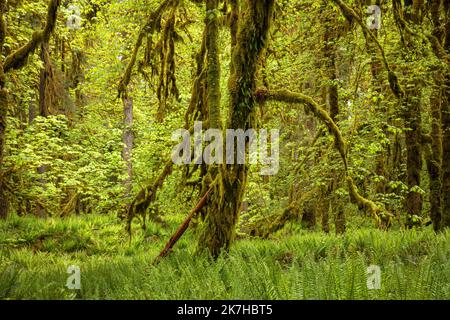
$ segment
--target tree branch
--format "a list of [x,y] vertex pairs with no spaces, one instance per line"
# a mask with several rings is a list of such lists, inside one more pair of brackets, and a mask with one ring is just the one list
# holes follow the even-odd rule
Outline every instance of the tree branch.
[[385,52],[383,48],[377,38],[366,25],[354,10],[346,4],[341,0],[333,0],[341,9],[345,17],[352,16],[357,22],[365,32],[364,31],[364,35],[369,35],[379,49],[382,57],[383,62],[388,73],[388,80],[392,91],[396,97],[400,99],[404,97],[404,92],[399,83],[398,78],[394,71],[392,71],[386,57]]
[[6,73],[12,69],[18,69],[24,66],[29,55],[34,52],[38,45],[43,42],[48,41],[55,27],[57,16],[57,11],[60,5],[61,0],[51,0],[48,7],[45,29],[34,32],[30,41],[26,44],[14,52],[7,56],[4,62],[4,72]]
[[139,33],[132,53],[131,58],[123,74],[118,87],[118,97],[126,96],[127,92],[127,87],[129,83],[131,78],[132,70],[136,62],[137,56],[145,35],[151,34],[158,28],[162,15],[167,8],[172,4],[173,0],[166,0],[151,14],[148,20],[145,24],[141,29]]
[[308,108],[318,118],[325,124],[333,135],[335,139],[336,145],[344,163],[345,170],[347,171],[347,159],[346,144],[338,127],[326,110],[321,107],[316,101],[310,97],[300,93],[295,93],[290,91],[286,89],[271,91],[257,90],[256,96],[264,96],[264,101],[270,101],[270,100],[290,103],[305,104]]
[[382,218],[387,224],[392,215],[372,201],[360,195],[355,184],[354,183],[348,172],[346,143],[337,125],[331,118],[327,111],[324,109],[312,98],[303,94],[292,92],[286,89],[273,91],[268,91],[260,88],[255,95],[261,101],[275,101],[293,103],[305,104],[314,115],[325,124],[334,136],[335,140],[335,144],[341,156],[344,163],[345,173],[349,191],[350,197],[357,203],[360,208],[364,208],[369,211],[380,226]]
[[179,227],[174,234],[170,239],[161,252],[154,261],[154,264],[159,263],[160,259],[165,257],[170,252],[172,248],[185,232],[189,226],[190,222],[196,213],[198,213],[206,203],[206,201],[213,188],[212,185],[207,192],[203,196],[194,208],[190,212],[184,221]]

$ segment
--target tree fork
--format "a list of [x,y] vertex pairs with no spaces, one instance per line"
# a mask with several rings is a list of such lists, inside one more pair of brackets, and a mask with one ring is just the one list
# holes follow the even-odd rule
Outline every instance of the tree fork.
[[[274,0],[247,0],[242,4],[245,9],[239,18],[235,45],[232,49],[232,55],[228,85],[230,97],[228,115],[227,128],[240,129],[246,130],[254,125],[256,113],[256,100],[254,94],[256,87],[255,76],[261,55],[266,46],[274,5]],[[206,250],[216,259],[222,251],[228,251],[234,238],[236,225],[247,179],[248,165],[236,164],[238,165],[224,165],[219,168],[218,190],[207,206],[208,213],[206,217],[205,226],[200,236],[199,245],[199,251]]]

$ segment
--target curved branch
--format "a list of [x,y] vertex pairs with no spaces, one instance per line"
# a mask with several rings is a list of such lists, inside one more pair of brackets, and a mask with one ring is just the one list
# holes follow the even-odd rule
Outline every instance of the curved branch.
[[269,91],[258,90],[255,96],[259,96],[263,95],[265,101],[269,100],[291,103],[296,103],[303,104],[307,105],[308,109],[327,126],[330,131],[333,135],[335,139],[336,145],[344,163],[345,171],[347,171],[347,157],[346,144],[338,127],[326,110],[321,107],[316,101],[310,97],[300,93],[295,93],[290,91],[286,89],[281,89],[283,90]]
[[303,94],[292,92],[286,89],[273,91],[269,91],[261,89],[256,92],[256,96],[262,101],[270,100],[275,101],[293,103],[305,104],[314,115],[326,125],[334,136],[337,148],[342,158],[344,165],[346,180],[351,198],[357,203],[359,207],[368,210],[378,223],[381,224],[381,219],[388,223],[392,215],[379,206],[374,202],[360,195],[355,184],[354,183],[348,172],[346,143],[337,125],[331,118],[327,111],[324,109],[312,98]]
[[57,11],[60,5],[61,0],[51,0],[51,1],[48,7],[46,22],[44,29],[37,31],[33,33],[32,38],[28,43],[21,47],[17,50],[6,57],[4,64],[4,71],[5,73],[12,69],[18,69],[22,67],[26,64],[26,60],[30,54],[34,52],[34,51],[40,43],[48,41],[55,27],[57,15]]

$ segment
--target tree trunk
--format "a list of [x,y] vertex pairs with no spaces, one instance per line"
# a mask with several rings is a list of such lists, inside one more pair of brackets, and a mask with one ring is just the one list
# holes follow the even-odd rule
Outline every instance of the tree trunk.
[[413,220],[414,216],[420,217],[422,209],[422,196],[418,191],[413,189],[420,187],[421,180],[422,160],[422,147],[421,143],[422,139],[421,116],[420,99],[417,95],[416,91],[416,87],[412,87],[412,89],[408,90],[406,102],[406,111],[404,117],[407,130],[405,133],[405,138],[407,153],[407,183],[409,190],[405,200],[405,208],[407,213],[406,226],[411,227],[415,224]]
[[321,221],[322,229],[323,232],[328,233],[330,232],[329,219],[329,204],[328,206],[324,206],[322,209],[322,217]]
[[[49,65],[50,61],[48,60],[49,44],[48,42],[43,42],[41,45],[41,52],[40,56],[43,66],[40,71],[39,94],[39,115],[43,117],[48,117],[50,114],[49,108],[50,108],[49,94],[48,90],[49,78],[48,70],[51,70]],[[37,202],[35,209],[35,215],[38,217],[46,217],[46,211],[41,203]],[[46,170],[45,166],[41,166],[37,168],[38,174],[45,174]],[[41,186],[42,189],[45,189],[45,185],[46,181],[39,177],[38,182]]]
[[438,71],[435,78],[437,87],[434,91],[430,101],[431,111],[431,128],[432,126],[431,135],[431,151],[427,151],[427,166],[430,182],[430,217],[432,221],[434,230],[437,231],[441,229],[442,211],[442,156],[443,152],[442,147],[442,131],[441,127],[442,119],[441,107],[443,102],[442,99],[445,94],[442,89],[442,74]]
[[[233,50],[229,82],[230,104],[229,109],[228,128],[246,130],[255,125],[256,107],[254,93],[256,89],[255,76],[261,54],[266,46],[272,16],[274,0],[246,0],[243,4],[245,9],[240,17],[236,44]],[[235,229],[247,179],[248,166],[244,164],[227,164],[218,169],[220,173],[216,176],[216,183],[212,199],[208,204],[205,226],[199,239],[199,251],[207,250],[214,258],[218,256],[222,250],[228,251],[234,237]]]
[[48,99],[47,100],[48,94],[47,96],[48,90],[47,91],[48,80],[49,76],[47,70],[49,70],[48,62],[49,62],[46,56],[48,53],[49,47],[49,43],[41,43],[41,54],[40,56],[43,66],[40,71],[39,94],[39,104],[40,116],[46,117],[50,115],[49,109],[50,107]]
[[6,218],[8,213],[8,200],[6,196],[6,189],[4,185],[4,179],[3,169],[3,163],[5,140],[6,121],[8,106],[7,96],[7,92],[4,86],[4,81],[3,66],[0,60],[0,218]]
[[132,129],[133,121],[133,101],[131,97],[123,96],[124,118],[124,131],[123,136],[124,148],[122,154],[122,158],[126,164],[127,172],[127,177],[124,182],[125,190],[125,194],[127,198],[130,194],[132,189],[132,155],[133,143],[134,137]]
[[5,87],[5,82],[6,82],[3,64],[2,56],[4,43],[6,35],[6,25],[4,19],[4,12],[6,3],[5,0],[0,0],[0,218],[5,219],[8,213],[8,200],[6,196],[6,192],[4,184],[3,163],[5,141],[6,121],[7,114],[8,110],[8,102],[7,91]]
[[433,26],[432,36],[430,37],[433,50],[437,58],[440,59],[443,66],[442,70],[436,71],[435,81],[437,89],[433,93],[431,104],[431,112],[432,126],[431,137],[432,141],[427,163],[430,180],[431,218],[435,231],[440,230],[444,227],[450,226],[450,160],[450,118],[450,110],[449,106],[450,92],[450,63],[448,56],[450,53],[450,31],[449,10],[450,6],[448,1],[444,2],[437,0],[430,0],[429,9]]
[[[339,96],[337,79],[338,79],[336,62],[337,54],[337,47],[336,43],[340,36],[340,31],[339,29],[344,27],[337,19],[334,12],[329,8],[326,2],[324,10],[325,17],[324,22],[325,26],[323,55],[326,79],[327,84],[325,88],[326,94],[325,102],[329,112],[330,117],[337,125],[338,121],[337,119],[339,112]],[[340,199],[335,199],[338,201],[330,201],[330,205],[332,206],[332,211],[335,212],[335,222],[336,232],[343,233],[345,230],[345,216]],[[330,179],[329,183],[327,196],[334,198],[333,195],[338,185],[338,178],[339,172],[335,169],[331,169],[329,176]]]
[[[443,151],[442,158],[442,179],[443,183],[442,190],[443,199],[442,218],[442,227],[450,227],[450,62],[447,57],[447,68],[445,71],[445,93],[442,108]],[[447,1],[446,6],[447,13],[446,20],[446,34],[444,47],[448,57],[450,54],[450,35],[449,6]]]
[[[406,131],[405,134],[405,140],[407,152],[407,183],[409,190],[405,200],[405,208],[407,213],[406,222],[406,226],[409,228],[415,225],[414,217],[421,217],[423,202],[422,195],[414,189],[420,188],[422,164],[422,135],[421,112],[421,89],[415,75],[410,72],[408,74],[409,78],[406,87],[406,96],[404,100],[404,118]],[[403,11],[405,19],[409,22],[418,26],[422,24],[422,16],[420,15],[422,4],[416,1],[405,1]],[[419,55],[420,51],[416,47],[410,34],[405,33],[404,50],[409,53],[407,60],[412,60],[412,51]]]
[[26,65],[28,56],[33,52],[40,43],[47,42],[54,29],[57,16],[57,11],[60,5],[60,0],[51,0],[48,7],[46,22],[45,27],[41,30],[34,32],[30,41],[9,55],[3,61],[3,51],[6,35],[6,25],[4,15],[6,8],[6,0],[0,0],[0,218],[6,218],[8,211],[8,200],[6,196],[5,178],[3,171],[3,163],[5,140],[6,120],[8,109],[7,92],[5,86],[6,82],[5,73],[13,69],[18,69]]
[[345,233],[346,229],[346,221],[345,216],[344,209],[341,204],[337,207],[337,211],[335,217],[335,230],[336,234],[341,234]]
[[[443,134],[442,175],[442,179],[443,183],[442,188],[443,201],[442,214],[442,227],[450,227],[450,74],[447,73],[446,78],[445,88],[446,92],[442,110],[442,126]],[[447,54],[450,54],[449,48],[447,45]]]

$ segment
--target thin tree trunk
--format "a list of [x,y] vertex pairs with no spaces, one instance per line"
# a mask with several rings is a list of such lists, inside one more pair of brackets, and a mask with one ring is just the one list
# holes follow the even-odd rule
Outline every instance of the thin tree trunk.
[[51,0],[48,6],[46,22],[44,29],[35,32],[30,41],[2,60],[4,46],[6,35],[6,26],[4,16],[6,8],[6,0],[0,0],[0,218],[6,218],[8,211],[8,200],[6,196],[5,178],[3,172],[3,163],[5,140],[6,120],[8,109],[7,92],[5,87],[6,83],[5,73],[11,70],[20,68],[27,63],[27,58],[37,47],[41,42],[47,42],[54,29],[57,16],[57,11],[60,5],[61,0]]
[[[414,74],[409,73],[408,83],[406,86],[406,96],[404,100],[404,120],[406,129],[405,136],[405,140],[407,152],[407,183],[409,191],[406,197],[404,206],[407,212],[406,225],[409,228],[415,225],[414,218],[417,217],[420,219],[423,205],[423,201],[421,193],[414,189],[420,188],[421,181],[422,159],[422,135],[421,112],[421,88]],[[406,1],[403,10],[405,20],[420,26],[422,20],[420,13],[422,4],[415,1]],[[413,42],[412,35],[405,33],[404,38],[404,48],[405,52],[416,52],[416,54],[420,54],[419,50]],[[412,59],[408,56],[408,60]]]
[[[340,30],[339,29],[344,27],[338,21],[334,13],[328,8],[329,4],[325,3],[324,13],[325,15],[325,26],[323,56],[327,84],[325,88],[326,94],[325,102],[329,112],[330,118],[337,124],[337,118],[340,111],[339,108],[339,96],[337,80],[338,79],[337,72],[336,57],[337,59],[337,47],[336,43],[340,36]],[[338,201],[330,201],[330,205],[332,205],[332,209],[335,214],[335,221],[336,232],[341,233],[345,232],[345,215],[342,209],[342,204]],[[338,185],[337,175],[339,174],[335,169],[331,169],[327,196],[331,197]]]
[[4,79],[3,66],[0,60],[0,218],[6,218],[8,213],[8,200],[6,194],[6,188],[4,184],[4,180],[5,178],[3,172],[3,164],[5,141],[6,119],[7,115],[8,105],[7,96],[7,92],[3,85],[5,84]]
[[48,96],[48,90],[47,88],[49,75],[47,71],[51,68],[48,66],[49,62],[46,56],[49,50],[49,43],[41,43],[41,54],[40,56],[43,66],[40,71],[39,94],[39,104],[40,116],[44,117],[48,117],[50,114],[49,108],[51,107],[49,102],[47,98]]
[[123,96],[124,118],[124,127],[125,125],[123,136],[124,148],[122,154],[123,159],[126,164],[127,172],[127,177],[124,182],[126,197],[130,195],[132,188],[132,155],[133,143],[134,137],[132,129],[133,121],[133,101],[131,97]]
[[[450,75],[447,73],[445,86],[446,94],[446,98],[444,101],[442,111],[443,148],[442,160],[442,179],[443,183],[442,188],[443,201],[442,216],[442,227],[450,227]],[[450,50],[447,49],[447,54],[450,54]]]
[[442,119],[442,114],[441,110],[443,94],[442,85],[442,75],[439,71],[435,78],[437,86],[430,102],[431,110],[431,128],[432,126],[431,135],[431,151],[427,151],[427,165],[430,182],[430,217],[432,221],[434,230],[437,231],[441,229],[442,211],[442,156],[443,152],[442,145],[442,131],[441,127]]
[[407,214],[406,226],[411,227],[415,224],[413,220],[414,216],[419,217],[421,216],[422,206],[423,199],[421,193],[414,189],[419,188],[421,183],[422,157],[422,139],[421,116],[420,98],[417,95],[416,87],[414,87],[410,90],[408,90],[406,102],[406,111],[404,117],[406,129],[405,138],[407,153],[407,183],[409,190],[405,200],[405,207]]
[[[48,117],[50,114],[49,107],[50,109],[50,101],[48,101],[48,85],[49,77],[48,70],[50,70],[49,61],[47,56],[49,49],[49,43],[44,41],[41,45],[41,59],[43,66],[40,71],[39,94],[39,115],[43,117]],[[45,209],[40,202],[36,202],[35,215],[39,217],[45,217],[46,213]],[[37,168],[37,172],[42,176],[46,171],[45,166],[41,166]],[[41,186],[42,189],[45,189],[45,185],[46,181],[42,178],[38,178],[38,182]]]

